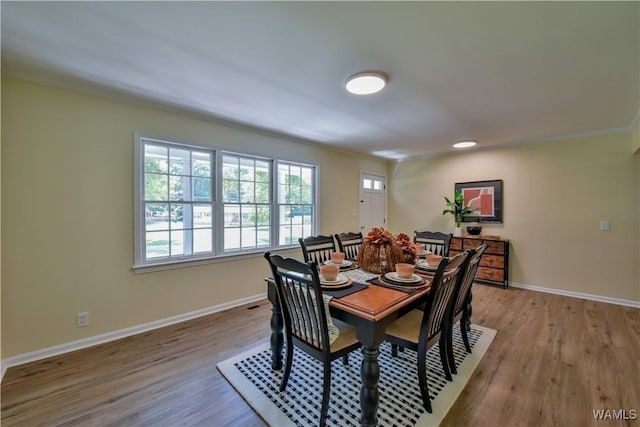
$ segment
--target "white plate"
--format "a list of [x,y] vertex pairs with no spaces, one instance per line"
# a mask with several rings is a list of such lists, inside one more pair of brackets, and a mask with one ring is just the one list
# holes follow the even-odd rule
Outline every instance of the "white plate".
[[337,265],[341,267],[348,267],[353,265],[353,262],[349,260],[344,260],[342,263],[338,264],[337,264],[330,260],[328,260],[324,262],[324,264],[329,265]]
[[427,255],[431,254],[431,251],[425,251],[417,253],[417,256],[422,257],[426,256]]
[[418,260],[416,264],[418,268],[435,270],[439,267],[437,265],[435,266],[428,264],[426,260]]
[[339,274],[337,278],[334,280],[330,281],[326,280],[320,275],[320,282],[322,286],[340,285],[346,283],[349,279],[349,278],[342,274]]
[[396,272],[389,272],[385,274],[385,277],[391,280],[398,282],[411,283],[415,283],[421,281],[421,277],[415,274],[414,274],[409,278],[400,278],[397,274]]

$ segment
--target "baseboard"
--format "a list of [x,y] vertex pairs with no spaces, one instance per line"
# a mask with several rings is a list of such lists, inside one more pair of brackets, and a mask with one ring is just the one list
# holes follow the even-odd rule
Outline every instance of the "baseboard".
[[509,282],[509,286],[518,288],[566,296],[601,302],[627,306],[636,308],[640,308],[640,301],[636,301],[591,294],[555,289],[511,282]]
[[210,307],[155,321],[99,335],[46,348],[39,350],[10,357],[1,361],[2,376],[0,379],[1,382],[7,369],[12,367],[89,347],[123,338],[178,323],[225,310],[267,298],[266,292],[257,295]]

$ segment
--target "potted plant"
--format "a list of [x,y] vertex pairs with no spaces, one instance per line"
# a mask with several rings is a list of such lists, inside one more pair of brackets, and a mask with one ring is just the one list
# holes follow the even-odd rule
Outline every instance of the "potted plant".
[[454,198],[452,202],[447,196],[443,196],[446,202],[448,209],[443,210],[443,216],[447,213],[454,215],[456,226],[454,230],[454,236],[460,237],[462,235],[462,231],[460,225],[464,216],[472,213],[474,209],[464,205],[464,197],[462,191],[456,190],[454,194]]

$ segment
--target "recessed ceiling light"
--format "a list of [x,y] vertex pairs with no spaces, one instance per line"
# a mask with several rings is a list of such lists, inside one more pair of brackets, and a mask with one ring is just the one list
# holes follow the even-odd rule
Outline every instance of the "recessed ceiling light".
[[453,145],[454,148],[467,148],[475,146],[477,144],[476,141],[472,141],[471,140],[467,141],[460,141],[454,144]]
[[376,93],[383,89],[389,77],[385,73],[378,71],[368,71],[355,74],[348,78],[346,85],[346,89],[351,93],[359,95],[366,95]]

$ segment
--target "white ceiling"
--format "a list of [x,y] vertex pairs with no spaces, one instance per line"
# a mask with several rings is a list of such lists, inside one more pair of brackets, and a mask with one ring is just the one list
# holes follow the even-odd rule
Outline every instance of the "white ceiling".
[[[141,99],[340,148],[392,158],[428,156],[451,150],[451,143],[463,139],[477,139],[481,148],[629,126],[638,114],[640,94],[640,2],[187,2],[1,2],[2,73],[81,90]],[[371,69],[384,70],[391,78],[383,92],[367,97],[350,95],[343,87],[348,75]]]

